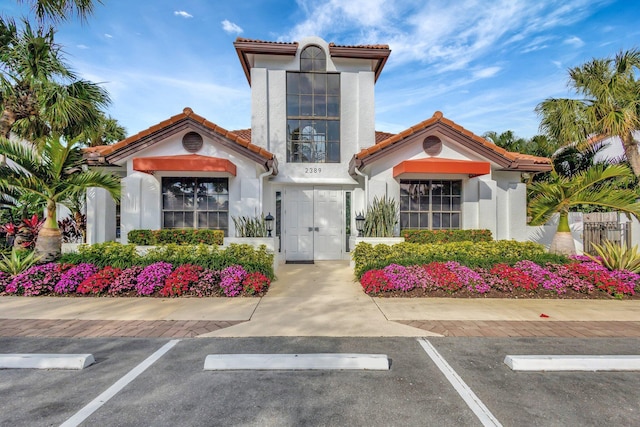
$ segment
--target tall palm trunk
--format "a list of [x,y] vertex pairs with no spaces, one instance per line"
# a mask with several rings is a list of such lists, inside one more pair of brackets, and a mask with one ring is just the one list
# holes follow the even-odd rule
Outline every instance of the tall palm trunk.
[[638,143],[635,141],[632,133],[630,133],[623,138],[623,145],[626,157],[636,177],[640,177],[640,153],[638,149]]
[[60,257],[62,240],[60,231],[57,224],[57,220],[56,203],[50,199],[47,203],[47,217],[41,229],[38,234],[38,238],[36,243],[35,250],[36,254],[40,257],[40,262],[49,262],[54,261]]
[[550,246],[549,252],[552,253],[566,255],[576,255],[576,250],[575,243],[570,228],[568,218],[568,211],[561,211],[557,230]]

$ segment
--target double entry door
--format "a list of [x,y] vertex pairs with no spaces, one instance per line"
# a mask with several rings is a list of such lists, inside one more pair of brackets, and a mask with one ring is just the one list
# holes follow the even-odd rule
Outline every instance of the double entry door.
[[285,256],[287,261],[304,261],[341,259],[343,254],[344,240],[343,190],[339,187],[315,186],[293,186],[285,188],[285,202],[284,223],[285,239]]

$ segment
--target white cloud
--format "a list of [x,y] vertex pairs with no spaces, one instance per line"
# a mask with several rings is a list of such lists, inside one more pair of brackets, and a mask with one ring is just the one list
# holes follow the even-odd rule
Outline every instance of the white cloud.
[[489,67],[476,70],[473,72],[473,76],[478,79],[494,77],[492,76],[496,75],[500,70],[501,72],[501,67],[495,66],[491,67]]
[[174,11],[174,15],[177,16],[179,16],[185,18],[193,18],[193,16],[187,12],[185,11]]
[[110,34],[106,33],[103,35],[107,38],[112,38],[114,37]]
[[243,32],[242,28],[236,24],[225,19],[221,22],[223,30],[228,33],[231,34],[239,34]]
[[78,49],[89,49],[89,47],[83,44],[80,44],[76,46]]
[[576,36],[572,36],[564,40],[563,44],[567,44],[577,48],[581,47],[585,45],[585,43],[583,40]]

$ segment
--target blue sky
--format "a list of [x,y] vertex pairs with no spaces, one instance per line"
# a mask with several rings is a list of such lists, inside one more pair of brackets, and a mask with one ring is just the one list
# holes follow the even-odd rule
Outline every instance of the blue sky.
[[[567,69],[594,58],[613,56],[622,49],[640,47],[640,2],[633,0],[493,0],[313,0],[286,1],[282,0],[231,1],[225,0],[104,0],[85,24],[73,21],[60,24],[56,38],[66,53],[67,62],[83,78],[104,84],[113,100],[108,112],[133,134],[181,112],[186,106],[215,123],[228,129],[250,128],[250,89],[233,46],[236,37],[275,41],[296,41],[307,35],[316,35],[336,44],[389,44],[392,53],[376,85],[376,130],[398,132],[432,116],[436,110],[475,133],[512,130],[519,136],[530,137],[538,133],[539,120],[533,109],[544,98],[568,96]],[[3,15],[17,17],[29,13],[28,7],[13,0],[0,0]]]

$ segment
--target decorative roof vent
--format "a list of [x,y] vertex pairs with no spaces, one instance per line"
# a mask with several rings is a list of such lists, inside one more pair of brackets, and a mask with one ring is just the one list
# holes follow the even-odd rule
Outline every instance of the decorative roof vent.
[[195,132],[189,132],[184,135],[182,140],[182,144],[185,150],[191,153],[196,153],[202,148],[203,144],[203,139],[201,135]]
[[432,135],[425,138],[423,142],[423,149],[427,155],[431,156],[435,156],[439,155],[442,149],[442,141],[436,135]]

